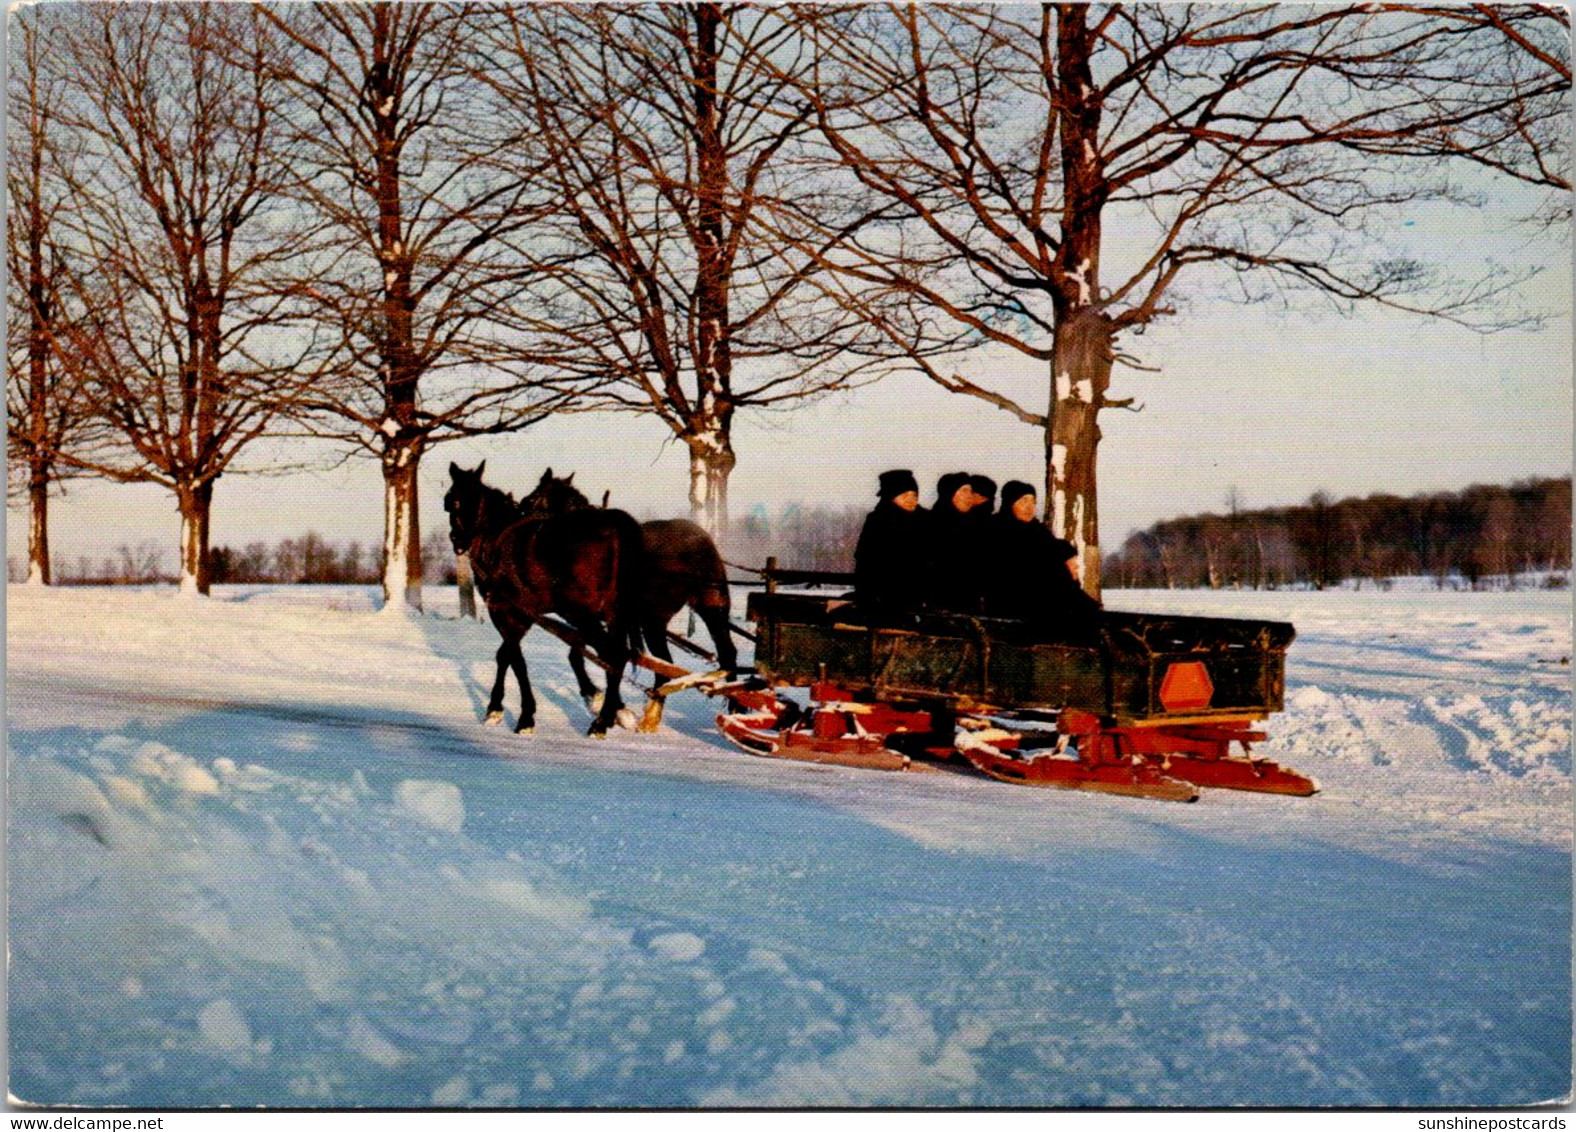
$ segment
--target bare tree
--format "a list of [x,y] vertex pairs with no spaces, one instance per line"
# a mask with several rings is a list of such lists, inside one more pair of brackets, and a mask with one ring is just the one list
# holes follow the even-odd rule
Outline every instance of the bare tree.
[[1571,85],[1571,14],[1567,5],[1488,3],[1436,5],[1386,4],[1386,10],[1435,20],[1441,33],[1463,41],[1463,49],[1441,56],[1431,82],[1414,84],[1430,107],[1414,137],[1403,119],[1390,124],[1403,128],[1375,131],[1371,140],[1356,138],[1353,143],[1385,157],[1399,152],[1413,157],[1446,154],[1547,191],[1531,218],[1549,227],[1568,225],[1571,215],[1569,96]]
[[56,455],[64,450],[91,451],[103,441],[103,422],[91,416],[58,358],[56,343],[71,315],[65,306],[70,290],[64,286],[66,246],[64,215],[73,204],[62,177],[60,148],[71,142],[58,120],[67,92],[58,73],[50,74],[46,62],[60,46],[57,28],[50,21],[37,19],[37,9],[25,9],[13,21],[7,111],[7,219],[8,317],[7,440],[8,494],[26,494],[29,515],[27,580],[43,584],[51,583],[48,510],[52,490],[77,470]]
[[[864,184],[902,206],[910,222],[908,238],[842,240],[830,261],[853,280],[912,294],[952,323],[1049,365],[1048,396],[1037,404],[1011,389],[930,366],[935,381],[1006,410],[1044,434],[1048,523],[1082,550],[1086,588],[1100,589],[1096,465],[1100,410],[1132,404],[1109,395],[1115,363],[1138,364],[1122,346],[1152,322],[1175,313],[1182,281],[1245,299],[1310,292],[1343,308],[1368,302],[1460,319],[1484,308],[1505,280],[1452,287],[1414,260],[1385,249],[1388,208],[1449,196],[1453,187],[1436,159],[1456,152],[1442,142],[1515,107],[1535,124],[1564,126],[1569,87],[1550,80],[1511,93],[1455,84],[1493,48],[1487,25],[1467,29],[1432,12],[1351,7],[1055,4],[1036,7],[913,5],[865,9],[853,28],[826,25],[822,9],[801,10],[819,64],[813,84],[799,84],[825,136]],[[1107,230],[1120,221],[1123,254],[1109,254]]]
[[826,168],[812,169],[813,120],[794,87],[812,63],[793,21],[766,7],[699,3],[661,6],[556,6],[510,8],[499,30],[493,82],[520,116],[520,132],[558,141],[541,175],[559,203],[567,240],[587,249],[588,257],[554,280],[561,322],[586,370],[614,378],[605,398],[617,408],[656,415],[689,452],[691,516],[718,534],[728,526],[728,478],[736,463],[732,424],[740,410],[788,407],[804,398],[851,387],[881,365],[868,325],[846,307],[827,300],[818,277],[825,267],[807,251],[825,238],[807,231],[787,240],[771,204],[788,194],[814,193],[825,226],[843,235],[874,218]]
[[383,591],[388,608],[421,607],[422,562],[417,489],[420,462],[427,449],[444,440],[521,429],[570,404],[572,390],[546,383],[555,361],[534,312],[523,307],[523,288],[540,271],[553,269],[552,255],[522,238],[543,213],[545,193],[524,168],[502,169],[499,135],[491,129],[502,113],[478,78],[477,27],[486,12],[432,3],[391,4],[354,2],[267,9],[266,18],[299,49],[297,57],[277,72],[303,109],[296,123],[309,154],[302,202],[335,233],[332,255],[315,265],[309,281],[318,319],[338,340],[334,378],[313,401],[316,432],[379,459],[384,479],[385,514]]
[[56,21],[66,45],[57,58],[72,91],[57,120],[74,135],[73,162],[60,172],[70,197],[72,264],[69,287],[80,314],[57,338],[57,356],[96,417],[113,425],[119,438],[116,453],[85,456],[66,449],[60,459],[120,481],[158,483],[174,492],[181,518],[180,583],[184,591],[207,592],[209,525],[214,485],[248,445],[268,431],[288,405],[307,345],[286,326],[289,296],[277,287],[279,267],[302,249],[280,224],[280,193],[293,177],[291,158],[278,133],[277,93],[260,65],[280,49],[254,9],[199,4],[137,5],[95,4],[34,8],[36,21]]

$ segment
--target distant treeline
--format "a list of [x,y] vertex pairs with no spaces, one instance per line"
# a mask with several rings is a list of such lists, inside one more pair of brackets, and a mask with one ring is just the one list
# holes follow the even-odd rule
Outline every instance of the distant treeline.
[[[375,584],[381,580],[383,557],[380,546],[357,542],[333,543],[313,531],[301,537],[284,539],[270,546],[263,542],[253,542],[239,548],[221,545],[211,548],[212,581],[218,584],[272,583]],[[423,573],[432,584],[453,584],[456,578],[454,556],[446,531],[433,531],[422,541]]]
[[724,556],[735,563],[757,568],[769,557],[777,557],[780,566],[787,568],[846,572],[852,570],[854,550],[869,508],[809,506],[794,503],[783,506],[774,517],[762,506],[735,523],[723,547]]
[[[215,545],[209,550],[213,584],[379,584],[383,565],[380,545],[358,541],[333,539],[315,531],[271,542],[257,540],[239,546]],[[726,558],[740,565],[757,569],[771,555],[787,568],[851,571],[854,549],[867,509],[816,507],[788,504],[771,514],[762,506],[736,522],[721,548]],[[81,585],[170,583],[175,580],[170,552],[162,544],[143,542],[133,546],[125,544],[105,556],[56,557],[52,563],[56,584]],[[446,531],[432,531],[423,540],[424,573],[431,584],[453,584],[456,580],[456,561]],[[14,556],[7,561],[10,580],[20,582],[26,575],[26,559]]]
[[1406,498],[1385,494],[1337,500],[1318,492],[1302,505],[1246,511],[1228,504],[1227,512],[1165,520],[1131,536],[1103,565],[1107,585],[1125,588],[1268,588],[1306,586],[1321,589],[1350,580],[1383,582],[1396,576],[1431,576],[1441,588],[1455,583],[1477,588],[1493,577],[1513,586],[1519,576],[1567,571],[1571,563],[1571,479],[1522,480],[1507,486],[1474,486],[1455,493],[1421,494]]
[[[315,531],[274,542],[254,541],[240,547],[217,545],[210,547],[212,581],[219,584],[299,583],[318,584],[376,584],[381,580],[382,554],[379,545],[333,541]],[[142,584],[175,582],[166,547],[147,541],[134,547],[124,543],[112,554],[96,559],[85,555],[73,559],[57,558],[52,566],[56,584]],[[453,584],[456,579],[454,556],[446,532],[432,532],[423,541],[424,573],[433,584]],[[15,582],[25,577],[25,560],[8,558],[8,576]]]
[[[1383,494],[1335,501],[1320,492],[1299,506],[1251,510],[1228,507],[1226,512],[1166,520],[1132,536],[1104,562],[1106,585],[1122,588],[1327,587],[1352,579],[1382,581],[1399,576],[1427,576],[1444,585],[1482,586],[1491,577],[1515,585],[1520,576],[1567,572],[1571,564],[1571,479],[1534,480],[1405,498]],[[721,547],[725,558],[737,566],[757,568],[771,555],[784,567],[849,572],[867,508],[787,504],[773,513],[761,506],[736,521]],[[294,583],[377,584],[382,574],[381,548],[355,541],[339,542],[311,532],[296,538],[211,548],[213,581],[220,584]],[[56,581],[68,584],[144,583],[174,580],[162,549],[146,542],[98,560],[55,561]],[[454,584],[456,562],[445,531],[433,531],[423,540],[424,572],[432,584]],[[11,579],[20,580],[26,561],[9,562]]]

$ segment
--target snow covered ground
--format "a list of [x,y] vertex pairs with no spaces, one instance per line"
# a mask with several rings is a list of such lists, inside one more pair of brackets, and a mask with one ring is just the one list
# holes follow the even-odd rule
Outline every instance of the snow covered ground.
[[1571,1087],[1571,601],[1569,593],[1136,593],[1111,595],[1112,606],[1293,620],[1286,707],[1262,752],[1321,780],[1323,793],[1304,800],[1210,791],[1194,806],[1005,785],[960,774],[892,774],[751,759],[721,742],[701,696],[675,697],[661,734],[592,740],[559,644],[534,634],[526,649],[541,708],[532,738],[480,726],[496,639],[490,627],[454,618],[454,591],[430,590],[427,617],[384,616],[364,589],[238,587],[199,601],[164,591],[9,589],[7,655],[10,1092],[24,1102],[102,1106],[1454,1106],[1531,1103],[1563,1097]]

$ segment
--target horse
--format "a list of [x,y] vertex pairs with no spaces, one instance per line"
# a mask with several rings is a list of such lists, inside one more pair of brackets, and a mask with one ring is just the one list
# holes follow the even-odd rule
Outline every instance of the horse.
[[[647,521],[640,525],[647,562],[642,603],[646,615],[642,627],[646,649],[660,658],[672,662],[666,631],[670,620],[687,605],[705,623],[714,644],[718,664],[732,676],[739,666],[729,623],[730,597],[725,565],[712,539],[702,526],[685,519]],[[557,479],[548,468],[537,485],[519,504],[521,517],[540,518],[592,509],[592,503],[572,484],[573,474]],[[587,675],[581,654],[572,651],[570,659],[583,695],[591,704],[598,693]]]
[[608,690],[590,728],[591,737],[604,737],[624,706],[618,691],[626,664],[642,650],[641,627],[648,619],[644,609],[646,559],[640,525],[624,511],[595,509],[524,519],[512,495],[483,482],[484,460],[473,472],[450,464],[451,485],[444,498],[454,550],[469,556],[477,584],[503,642],[496,653],[497,671],[486,714],[487,724],[501,722],[507,671],[513,669],[520,687],[522,706],[515,731],[526,735],[534,729],[535,703],[520,643],[530,627],[548,613],[560,615],[582,634],[609,668]]

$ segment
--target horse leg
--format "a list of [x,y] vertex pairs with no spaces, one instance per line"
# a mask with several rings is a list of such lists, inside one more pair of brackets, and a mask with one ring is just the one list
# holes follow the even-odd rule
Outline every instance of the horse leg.
[[619,688],[629,657],[628,645],[620,641],[617,645],[610,647],[604,655],[610,666],[607,681],[607,687],[600,710],[593,721],[588,734],[594,737],[605,738],[608,728],[616,722],[629,726],[635,725],[633,716],[624,705]]
[[641,626],[647,652],[659,659],[672,663],[673,659],[667,635],[668,627],[671,618],[664,618],[656,615],[646,619]]
[[507,673],[511,667],[512,653],[519,645],[506,636],[495,654],[496,666],[496,674],[489,700],[484,722],[489,725],[495,725],[502,722],[504,716],[503,701]]
[[576,678],[580,694],[589,711],[595,714],[601,707],[602,693],[590,679],[583,653],[578,649],[572,648],[569,655],[569,663]]
[[496,653],[497,671],[484,722],[491,726],[501,723],[504,717],[503,701],[507,675],[510,670],[514,671],[521,690],[521,709],[515,729],[517,733],[529,733],[534,730],[534,718],[535,704],[518,638],[506,639],[500,646]]
[[610,666],[600,708],[595,714],[588,733],[592,737],[605,738],[608,730],[626,709],[621,696],[620,686],[624,670],[630,657],[626,633],[605,630],[597,617],[588,615],[571,618],[571,622],[586,638],[599,657]]
[[699,616],[707,627],[714,644],[719,666],[726,671],[730,678],[736,675],[738,667],[737,652],[732,636],[729,614],[727,608],[702,606],[697,609]]
[[510,666],[514,672],[520,687],[521,699],[521,707],[515,730],[517,734],[530,734],[534,732],[534,720],[536,705],[519,639],[517,637],[511,647]]

